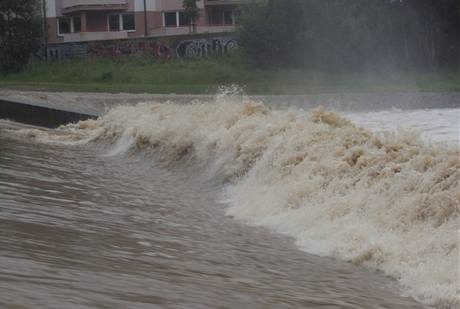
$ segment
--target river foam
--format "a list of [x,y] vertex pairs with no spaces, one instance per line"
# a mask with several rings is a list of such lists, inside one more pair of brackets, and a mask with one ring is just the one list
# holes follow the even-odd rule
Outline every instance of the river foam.
[[113,109],[101,118],[63,127],[58,135],[24,129],[22,134],[41,140],[71,143],[102,142],[113,144],[111,154],[129,151],[151,151],[167,162],[177,162],[186,157],[204,166],[210,177],[221,177],[225,180],[224,201],[228,203],[228,214],[250,224],[265,226],[295,238],[298,248],[322,256],[330,256],[381,271],[399,281],[407,294],[426,304],[455,307],[459,305],[459,178],[459,148],[445,145],[425,144],[412,134],[397,134],[378,135],[355,125],[350,121],[322,108],[317,108],[309,112],[272,110],[260,103],[248,100],[236,103],[222,98],[213,103],[196,103],[188,105],[145,103],[134,106],[121,106]]

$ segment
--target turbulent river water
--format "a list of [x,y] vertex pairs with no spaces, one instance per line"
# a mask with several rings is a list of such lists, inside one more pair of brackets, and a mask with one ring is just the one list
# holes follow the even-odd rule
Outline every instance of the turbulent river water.
[[100,119],[52,130],[42,130],[6,122],[0,124],[0,307],[17,308],[424,308],[428,305],[455,307],[458,303],[458,135],[458,110],[413,111],[425,115],[423,125],[406,126],[422,134],[407,132],[380,134],[381,129],[393,130],[401,116],[413,120],[405,111],[386,111],[385,115],[346,113],[346,117],[378,133],[362,129],[336,114],[320,109],[309,112],[271,110],[259,103],[250,101],[241,103],[217,102],[210,104],[177,105],[152,103],[116,108]]

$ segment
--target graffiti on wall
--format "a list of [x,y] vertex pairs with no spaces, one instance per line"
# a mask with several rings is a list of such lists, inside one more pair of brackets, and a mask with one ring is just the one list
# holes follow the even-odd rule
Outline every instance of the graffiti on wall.
[[210,37],[205,37],[185,39],[172,38],[162,39],[135,39],[121,40],[99,41],[72,43],[50,44],[47,54],[49,60],[60,60],[76,58],[83,58],[87,56],[107,56],[111,57],[126,56],[130,56],[153,57],[157,59],[169,60],[174,57],[181,58],[207,57],[213,54],[223,55],[237,48],[238,44],[236,38],[232,36],[214,36]]
[[[54,61],[68,59],[81,58],[86,56],[87,47],[85,43],[67,43],[69,44],[50,45],[46,50],[46,56],[48,60]],[[41,50],[42,54],[45,51]]]
[[220,54],[218,55],[226,54],[239,47],[235,38],[227,37],[223,37],[221,38],[213,38],[195,39],[180,41],[176,48],[176,56],[179,58],[188,58],[203,57],[207,57],[212,54]]
[[89,42],[88,47],[87,54],[94,56],[111,56],[113,57],[126,55],[139,56],[152,56],[159,59],[170,60],[173,56],[173,52],[166,42],[161,40],[149,41],[145,40],[141,41],[135,40],[128,40],[126,41],[103,41]]

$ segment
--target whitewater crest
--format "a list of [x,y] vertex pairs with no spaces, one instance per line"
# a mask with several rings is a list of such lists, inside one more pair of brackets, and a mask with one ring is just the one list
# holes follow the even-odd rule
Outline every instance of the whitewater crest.
[[[228,214],[251,224],[266,226],[295,238],[298,246],[305,251],[324,256],[331,256],[374,269],[378,269],[399,280],[409,295],[426,304],[453,307],[459,305],[459,189],[460,169],[458,149],[425,145],[408,134],[378,136],[323,108],[317,108],[310,112],[272,110],[260,103],[245,99],[240,102],[229,102],[222,99],[212,103],[197,102],[188,105],[149,103],[114,108],[101,118],[63,127],[55,138],[47,132],[47,140],[63,142],[68,131],[68,143],[104,142],[113,144],[113,154],[128,151],[155,151],[163,160],[176,162],[185,157],[206,165],[205,172],[222,176],[227,180],[224,199],[229,205]],[[27,132],[31,136],[39,134]]]

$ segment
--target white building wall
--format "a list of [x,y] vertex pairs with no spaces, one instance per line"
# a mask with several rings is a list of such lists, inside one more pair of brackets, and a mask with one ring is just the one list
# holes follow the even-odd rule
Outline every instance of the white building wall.
[[46,16],[49,18],[55,17],[57,16],[56,11],[56,0],[46,0]]

